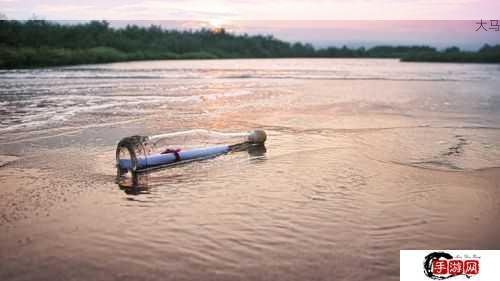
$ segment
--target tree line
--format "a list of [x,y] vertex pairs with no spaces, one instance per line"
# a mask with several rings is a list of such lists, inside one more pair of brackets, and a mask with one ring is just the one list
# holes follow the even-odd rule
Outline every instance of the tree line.
[[124,28],[112,28],[107,21],[93,21],[72,25],[68,25],[42,20],[17,21],[13,20],[2,20],[0,24],[0,68],[18,68],[98,63],[138,60],[173,59],[253,58],[296,58],[300,57],[337,58],[398,58],[405,61],[478,62],[500,62],[500,45],[492,46],[486,45],[477,52],[466,52],[454,47],[441,51],[428,46],[378,46],[368,49],[362,48],[332,47],[316,49],[312,45],[298,42],[289,43],[270,36],[227,33],[224,29],[176,30],[167,30],[159,26],[141,27],[134,25],[129,25]]

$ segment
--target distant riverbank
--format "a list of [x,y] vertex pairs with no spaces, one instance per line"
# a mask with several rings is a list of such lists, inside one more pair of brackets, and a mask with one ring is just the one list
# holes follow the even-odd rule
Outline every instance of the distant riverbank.
[[189,52],[180,54],[169,52],[142,51],[130,52],[125,52],[109,47],[98,47],[86,49],[72,49],[50,48],[45,47],[41,48],[31,48],[0,48],[0,67],[8,69],[17,68],[32,68],[50,66],[58,66],[118,62],[147,60],[188,59],[215,59],[219,57],[207,52]]
[[456,47],[440,50],[427,46],[378,46],[367,49],[362,48],[332,47],[317,49],[310,44],[290,43],[276,39],[272,36],[250,36],[246,34],[240,35],[228,33],[223,29],[203,29],[195,31],[164,30],[159,25],[146,28],[131,25],[121,29],[112,29],[106,21],[92,21],[84,24],[66,25],[40,20],[28,21],[0,21],[0,68],[7,69],[86,64],[143,60],[187,59],[259,58],[397,58],[403,61],[479,63],[500,63],[500,45],[492,46],[486,45],[477,51],[463,51]]

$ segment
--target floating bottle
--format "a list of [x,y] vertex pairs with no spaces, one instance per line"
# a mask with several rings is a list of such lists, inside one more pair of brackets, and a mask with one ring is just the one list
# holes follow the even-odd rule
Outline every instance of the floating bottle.
[[262,146],[267,138],[265,131],[261,130],[257,130],[241,133],[224,133],[199,129],[194,130],[184,131],[148,136],[133,136],[124,138],[118,143],[116,153],[116,165],[119,176],[129,172],[136,173],[185,162],[209,158],[235,151],[248,149],[253,146]]

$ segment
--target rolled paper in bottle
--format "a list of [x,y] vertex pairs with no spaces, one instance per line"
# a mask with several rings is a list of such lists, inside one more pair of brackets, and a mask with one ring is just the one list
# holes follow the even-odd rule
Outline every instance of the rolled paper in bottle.
[[[223,145],[225,146],[218,146],[192,149],[183,151],[164,153],[166,154],[156,154],[137,158],[137,165],[136,169],[139,170],[170,164],[181,161],[186,161],[191,160],[208,158],[216,156],[222,154],[228,153],[230,150],[229,146]],[[121,169],[133,169],[133,164],[131,159],[120,159],[118,164]],[[178,155],[177,157],[176,152]]]

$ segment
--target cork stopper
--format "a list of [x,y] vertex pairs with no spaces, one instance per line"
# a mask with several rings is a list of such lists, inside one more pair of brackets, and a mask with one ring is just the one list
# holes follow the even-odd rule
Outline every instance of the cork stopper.
[[255,130],[251,132],[248,137],[248,142],[255,144],[262,144],[266,141],[267,137],[267,136],[264,130]]

